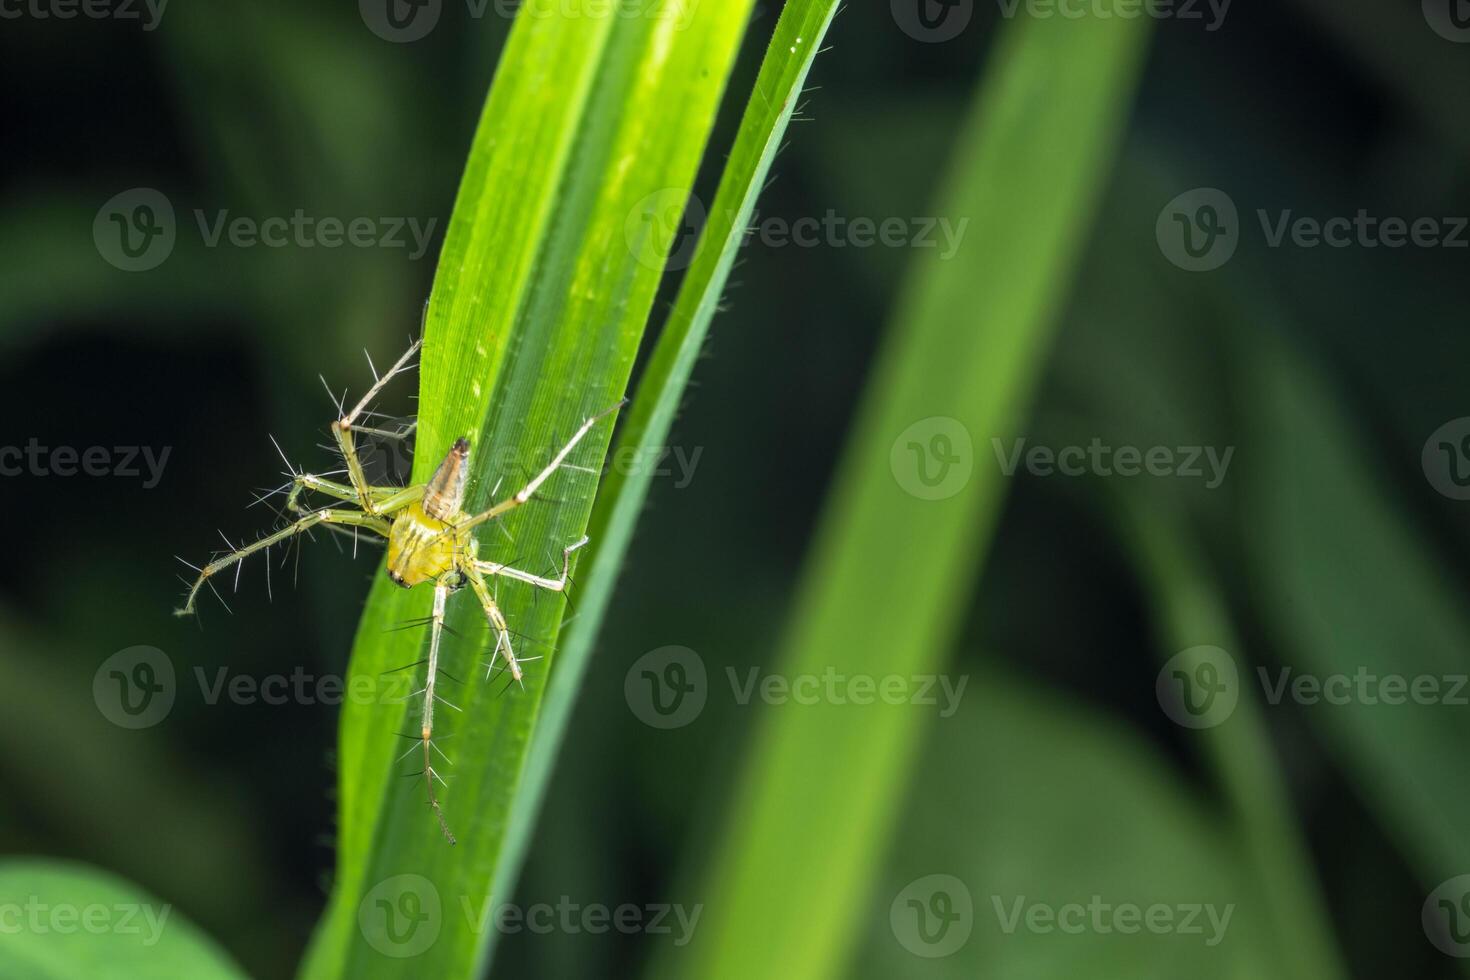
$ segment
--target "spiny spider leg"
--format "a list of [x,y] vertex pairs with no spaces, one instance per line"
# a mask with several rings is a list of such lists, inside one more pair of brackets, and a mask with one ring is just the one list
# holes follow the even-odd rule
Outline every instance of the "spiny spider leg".
[[193,615],[197,593],[210,577],[250,555],[308,530],[320,524],[357,526],[367,528],[388,538],[390,531],[390,522],[385,519],[351,510],[337,509],[325,509],[310,513],[287,526],[225,556],[212,561],[205,566],[189,590],[184,607],[175,610],[175,616]]
[[450,589],[443,581],[435,583],[433,604],[430,647],[428,659],[422,718],[421,736],[424,760],[424,775],[427,787],[428,803],[436,816],[446,838],[452,846],[456,841],[446,822],[435,793],[434,782],[436,778],[442,779],[435,771],[432,764],[432,735],[436,685],[441,638],[444,630],[445,608]]
[[[291,488],[286,501],[286,507],[294,513],[307,514],[315,510],[301,502],[300,497],[307,492],[317,492],[350,503],[358,503],[360,499],[357,491],[353,487],[312,474],[293,472]],[[387,516],[422,497],[422,489],[417,487],[377,486],[370,485],[367,489],[375,501],[374,513],[381,516]],[[285,490],[285,486],[262,496],[261,501]]]
[[491,593],[485,580],[478,567],[471,567],[467,575],[471,586],[480,602],[489,622],[496,633],[496,643],[487,672],[487,678],[494,667],[497,655],[503,658],[515,682],[523,687],[523,674],[521,663],[515,656],[511,642],[511,636],[508,623]]
[[352,410],[333,422],[331,428],[346,463],[352,487],[356,494],[357,502],[364,512],[370,514],[381,513],[356,452],[352,435],[356,420],[390,380],[406,369],[409,359],[418,351],[421,342],[416,339],[395,363],[368,391]]
[[539,588],[554,591],[564,591],[569,581],[570,555],[588,543],[588,537],[583,538],[564,549],[564,560],[561,575],[557,578],[537,576],[511,566],[489,561],[476,561],[474,565],[477,572],[484,575],[504,577],[530,584]]
[[353,425],[352,431],[359,433],[378,436],[384,438],[402,440],[413,434],[416,430],[418,424],[416,420],[404,428],[394,431],[374,427]]
[[595,425],[599,421],[612,413],[627,402],[623,399],[612,406],[586,419],[546,467],[514,495],[459,525],[459,529],[467,529],[498,517],[526,503],[546,480],[563,464],[570,453]]

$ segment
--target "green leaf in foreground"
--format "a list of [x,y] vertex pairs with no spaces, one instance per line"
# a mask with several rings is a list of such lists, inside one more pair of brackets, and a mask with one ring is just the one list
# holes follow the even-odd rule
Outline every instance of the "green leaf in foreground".
[[[982,465],[972,448],[1015,429],[1024,410],[1134,87],[1148,32],[1142,21],[1021,19],[1009,24],[966,131],[938,213],[969,222],[967,237],[951,261],[922,260],[896,317],[838,473],[776,670],[787,677],[835,671],[872,678],[933,672],[941,665],[1000,501],[1000,473]],[[664,960],[664,975],[686,977],[833,976],[842,970],[915,759],[923,717],[909,707],[818,704],[770,710],[762,720],[748,765],[740,777],[707,885],[700,929],[689,946]],[[924,499],[906,444],[928,445],[935,435],[946,435],[973,471],[960,491],[944,499]]]
[[[730,155],[707,223],[669,319],[658,340],[619,435],[613,456],[642,459],[666,443],[678,405],[715,313],[750,220],[817,53],[841,0],[789,0],[777,25]],[[527,771],[516,799],[494,893],[508,896],[518,875],[589,658],[638,517],[647,498],[653,468],[643,467],[609,471],[598,496],[588,530],[594,540],[583,560],[586,584],[579,594],[577,618],[569,624],[528,755]]]
[[[425,333],[414,480],[423,481],[456,437],[472,440],[471,507],[508,493],[539,469],[583,418],[622,396],[670,244],[657,234],[668,207],[686,200],[750,9],[750,0],[729,3],[693,5],[681,17],[630,17],[599,3],[570,15],[554,2],[526,4],[518,17],[475,136],[439,265]],[[454,764],[441,799],[461,845],[448,847],[424,803],[423,782],[401,776],[413,767],[396,763],[419,706],[352,702],[343,712],[340,743],[341,820],[337,882],[304,973],[314,977],[468,977],[482,972],[493,928],[491,887],[563,614],[561,598],[510,585],[501,589],[500,602],[526,656],[541,655],[523,690],[503,696],[483,679],[490,639],[478,604],[459,596],[452,603],[444,667],[463,682],[444,689],[459,711],[440,710]],[[612,423],[596,429],[544,491],[558,502],[523,507],[481,536],[482,556],[546,570],[585,527]],[[399,590],[379,575],[363,616],[348,680],[385,689],[388,672],[422,660],[423,632],[393,630],[426,614],[429,592]]]
[[0,944],[0,976],[30,980],[135,980],[141,976],[161,980],[233,980],[244,976],[222,951],[171,906],[110,875],[76,864],[35,860],[0,861],[0,909],[6,912]]

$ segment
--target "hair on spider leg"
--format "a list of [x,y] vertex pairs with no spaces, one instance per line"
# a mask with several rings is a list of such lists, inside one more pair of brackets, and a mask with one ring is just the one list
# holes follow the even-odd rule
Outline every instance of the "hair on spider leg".
[[427,657],[409,664],[394,668],[390,668],[380,672],[379,675],[381,677],[414,669],[427,663]]
[[[384,632],[399,632],[431,626],[433,621],[433,616],[402,621],[398,625],[384,628]],[[463,634],[445,623],[441,627],[444,633],[463,640]]]

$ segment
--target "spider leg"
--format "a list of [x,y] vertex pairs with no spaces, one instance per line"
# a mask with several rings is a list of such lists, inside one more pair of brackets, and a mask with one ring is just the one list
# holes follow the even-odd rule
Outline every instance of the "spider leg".
[[410,358],[419,350],[420,342],[416,340],[383,376],[379,378],[359,402],[349,411],[333,422],[331,428],[347,467],[351,485],[355,493],[357,502],[364,512],[371,514],[381,513],[379,501],[375,499],[356,451],[352,433],[361,427],[355,425],[357,419],[390,380],[406,369]]
[[452,846],[456,841],[445,820],[436,795],[434,784],[436,778],[443,781],[434,769],[432,763],[432,751],[439,751],[432,744],[434,707],[437,696],[435,692],[440,648],[444,625],[446,601],[450,591],[449,585],[442,583],[435,583],[431,627],[431,635],[422,715],[421,738],[424,761],[424,775],[427,787],[428,804],[435,814],[447,840]]
[[564,549],[563,569],[559,577],[555,578],[537,576],[508,565],[487,561],[475,561],[475,571],[481,575],[500,576],[527,583],[539,588],[554,591],[565,591],[569,578],[570,555],[588,543],[588,538],[584,537],[578,541]]
[[492,654],[488,670],[493,671],[497,656],[503,658],[514,681],[523,687],[523,672],[520,661],[515,656],[511,642],[511,636],[507,622],[490,591],[477,562],[467,570],[467,578],[497,636],[495,650]]
[[586,419],[545,468],[511,497],[468,519],[459,527],[469,528],[500,516],[526,503],[550,476],[563,465],[573,449],[599,421],[614,412],[625,403],[626,399]]
[[[305,491],[319,492],[345,502],[358,503],[360,498],[355,488],[310,474],[293,474],[293,485],[287,499],[287,506],[292,512],[306,514],[314,511],[300,502],[300,498]],[[423,487],[368,486],[367,491],[375,502],[371,513],[381,516],[389,515],[420,498],[423,492]]]
[[307,514],[284,528],[261,538],[253,543],[212,561],[203,568],[189,590],[184,607],[175,610],[175,615],[182,616],[193,614],[198,591],[217,573],[241,561],[246,557],[304,532],[320,524],[365,527],[387,537],[390,529],[390,522],[382,518],[352,510],[326,509]]

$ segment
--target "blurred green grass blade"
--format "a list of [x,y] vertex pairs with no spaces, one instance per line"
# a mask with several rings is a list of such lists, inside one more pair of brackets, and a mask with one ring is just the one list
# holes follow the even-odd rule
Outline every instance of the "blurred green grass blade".
[[[1437,678],[1440,697],[1451,694],[1466,671],[1470,621],[1453,579],[1416,536],[1378,472],[1384,460],[1367,458],[1326,381],[1269,328],[1252,332],[1246,371],[1257,385],[1248,432],[1254,450],[1243,471],[1241,526],[1247,528],[1248,575],[1280,651],[1281,664],[1292,676],[1402,676],[1411,684],[1402,705],[1351,695],[1343,705],[1320,701],[1296,707],[1312,725],[1408,860],[1426,891],[1470,867],[1470,840],[1463,831],[1470,816],[1470,788],[1464,778],[1464,746],[1470,745],[1470,714],[1452,703],[1415,704],[1412,684],[1418,677]],[[1241,319],[1270,325],[1281,318],[1253,310]],[[1415,457],[1408,481],[1423,480]],[[1280,710],[1293,708],[1289,687]]]
[[[696,251],[622,425],[613,454],[615,458],[646,459],[667,441],[675,414],[717,308],[749,222],[818,51],[841,0],[789,0],[776,27]],[[578,593],[578,616],[569,623],[528,754],[527,772],[513,806],[511,823],[494,893],[508,896],[518,875],[593,646],[653,476],[653,467],[613,467],[603,481],[588,528],[593,541],[582,561],[588,585]]]
[[145,976],[159,980],[232,980],[245,976],[212,941],[184,919],[178,910],[114,876],[75,863],[27,859],[0,861],[0,908],[9,909],[0,950],[0,976],[22,980],[131,980]]
[[[569,14],[549,0],[521,9],[476,133],[435,281],[422,361],[415,481],[423,481],[456,437],[473,442],[470,507],[507,494],[537,471],[584,417],[621,397],[655,294],[668,242],[650,238],[651,211],[667,188],[690,188],[749,12],[749,1],[696,5],[675,16],[632,17],[602,6]],[[424,786],[394,764],[418,707],[350,702],[343,714],[340,742],[341,827],[335,892],[304,972],[312,977],[466,977],[480,974],[489,951],[491,886],[562,617],[563,601],[510,584],[499,597],[525,656],[543,656],[528,673],[526,689],[503,696],[483,679],[490,646],[483,615],[470,596],[451,601],[445,668],[464,682],[449,697],[461,710],[440,713],[454,766],[440,799],[461,844],[448,847],[424,803]],[[594,430],[544,492],[559,502],[523,507],[481,536],[483,556],[546,571],[586,526],[610,422]],[[426,614],[430,592],[400,590],[378,575],[354,647],[349,680],[381,689],[389,672],[422,659],[423,632],[393,629]],[[405,899],[428,916],[394,921]]]
[[[1289,972],[1275,959],[1269,941],[1272,924],[1217,816],[1173,776],[1169,760],[1118,719],[1058,691],[1043,690],[988,664],[976,673],[956,713],[931,729],[905,807],[900,846],[893,849],[868,914],[861,953],[849,975],[854,978],[945,980],[1064,980],[1237,980],[1307,976]],[[1103,926],[1070,931],[1006,927],[1019,899],[1029,908],[1092,904],[1096,896],[1106,907],[1214,906],[1215,917],[1201,910],[1197,932],[1128,934],[1104,911]],[[942,885],[957,911],[968,895],[973,916],[935,935],[907,901],[923,902],[937,875],[947,876]],[[947,941],[958,947],[939,957]]]
[[[1270,930],[1269,943],[1281,975],[1300,978],[1342,978],[1348,976],[1336,946],[1324,900],[1312,869],[1309,849],[1299,833],[1277,756],[1271,745],[1262,709],[1249,682],[1239,685],[1239,699],[1226,722],[1194,732],[1217,775],[1232,811],[1245,862],[1269,911],[1263,924]],[[1134,492],[1120,500],[1124,538],[1136,546],[1136,560],[1155,601],[1159,637],[1166,657],[1199,645],[1224,648],[1248,672],[1241,645],[1216,586],[1205,571],[1205,561],[1179,515],[1163,502]]]
[[[963,456],[960,434],[979,444],[1017,428],[1131,99],[1148,33],[1142,21],[1022,19],[1008,24],[964,134],[939,213],[970,224],[956,256],[921,260],[896,317],[839,471],[776,670],[788,678],[834,669],[848,676],[930,673],[940,667],[999,506],[1002,475],[970,452],[960,465],[974,467],[961,493],[930,501],[904,491],[896,477],[918,488],[917,474],[891,468],[894,444],[913,424],[939,416]],[[832,976],[842,971],[915,757],[923,717],[908,707],[819,704],[770,710],[762,720],[704,890],[705,915],[694,941],[664,962],[665,975],[683,977]]]

